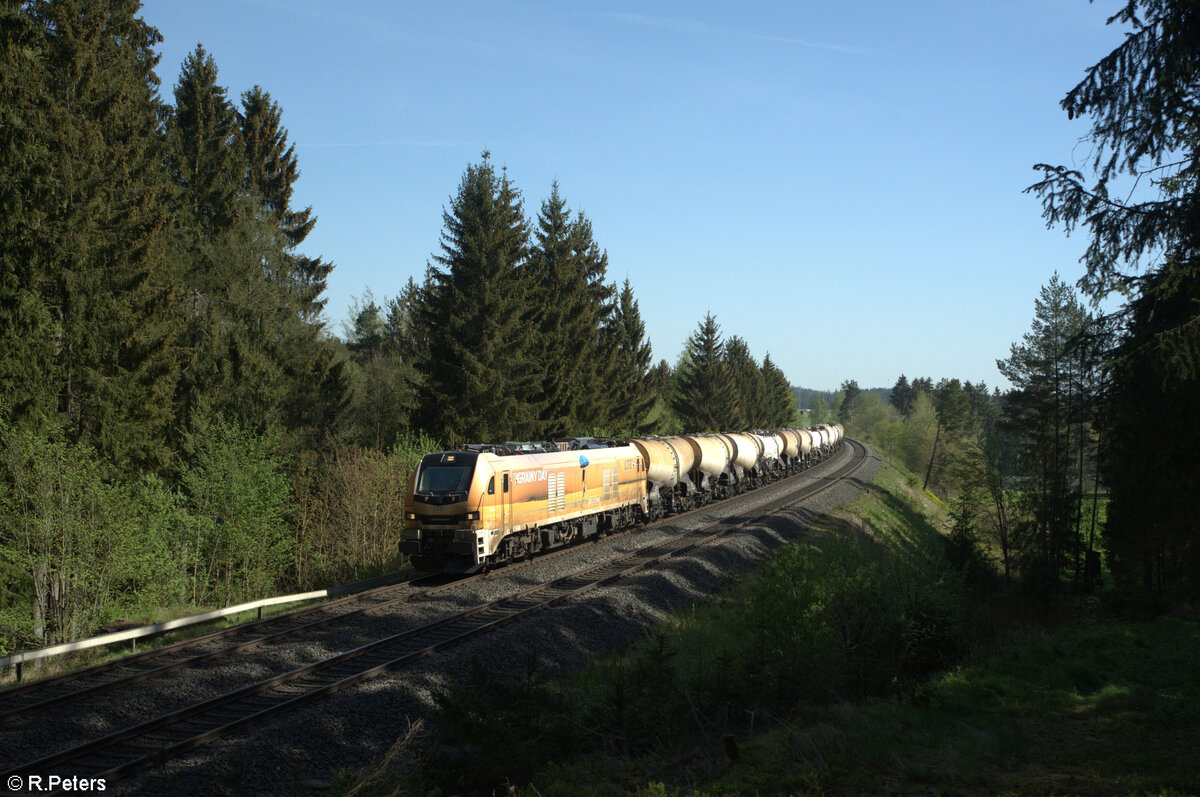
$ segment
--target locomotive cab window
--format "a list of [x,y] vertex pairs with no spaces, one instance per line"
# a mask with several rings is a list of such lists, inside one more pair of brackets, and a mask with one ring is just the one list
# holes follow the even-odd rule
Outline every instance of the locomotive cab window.
[[504,473],[502,477],[502,490],[505,494],[509,491],[509,473]]
[[455,493],[468,491],[473,477],[477,456],[472,453],[456,453],[447,453],[429,454],[422,458],[417,479],[416,493]]
[[493,475],[489,480],[487,490],[487,494],[491,495],[495,493],[495,478]]

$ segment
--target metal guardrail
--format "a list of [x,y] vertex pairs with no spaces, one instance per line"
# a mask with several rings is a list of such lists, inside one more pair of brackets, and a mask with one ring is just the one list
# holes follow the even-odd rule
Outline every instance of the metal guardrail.
[[0,657],[0,668],[15,667],[17,682],[21,680],[23,667],[25,663],[68,653],[133,640],[136,647],[136,639],[152,636],[257,609],[260,617],[262,608],[270,606],[324,598],[384,584],[400,577],[398,572],[322,590],[268,598],[163,622],[150,624],[76,641],[33,650],[19,652],[5,657]]

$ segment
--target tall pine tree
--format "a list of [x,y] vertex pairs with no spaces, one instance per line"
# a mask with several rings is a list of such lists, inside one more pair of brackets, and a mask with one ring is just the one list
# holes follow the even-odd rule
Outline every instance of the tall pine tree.
[[[172,395],[177,372],[172,344],[175,332],[170,313],[176,278],[165,233],[170,223],[171,187],[162,171],[163,144],[158,125],[161,109],[155,75],[157,32],[135,16],[139,4],[133,0],[48,0],[6,9],[6,29],[11,22],[27,40],[19,58],[36,60],[39,85],[23,78],[12,87],[33,101],[28,122],[12,132],[26,138],[28,162],[18,172],[32,193],[16,207],[17,236],[1,245],[24,247],[25,269],[42,300],[35,302],[28,290],[18,292],[17,305],[23,326],[42,325],[49,312],[53,357],[47,370],[55,392],[54,405],[74,440],[88,442],[121,471],[162,467],[170,456],[163,435],[172,422]],[[29,204],[52,198],[38,209]]]
[[650,415],[659,397],[652,366],[652,348],[645,336],[645,326],[629,280],[625,279],[612,313],[604,328],[605,347],[613,353],[611,376],[605,388],[615,399],[609,422],[613,432],[647,433],[652,422]]
[[418,413],[419,425],[446,442],[495,441],[525,437],[535,430],[544,401],[538,372],[528,358],[530,329],[525,324],[530,286],[524,269],[528,253],[528,234],[519,193],[503,171],[498,173],[485,150],[480,163],[469,165],[448,210],[444,210],[441,254],[434,256],[418,314],[428,342],[428,355],[418,366],[425,384]]
[[769,352],[764,357],[761,369],[765,388],[765,403],[767,419],[764,425],[771,428],[788,427],[793,426],[796,408],[796,398],[783,371],[771,360]]
[[676,384],[673,407],[685,430],[689,432],[716,432],[736,430],[741,414],[737,388],[724,356],[724,347],[715,317],[707,313],[689,342]]
[[739,412],[729,429],[739,430],[762,429],[768,425],[765,389],[762,372],[753,357],[745,340],[736,335],[729,338],[724,344],[724,358],[727,369],[737,392]]
[[596,425],[594,393],[601,387],[598,375],[599,334],[603,307],[598,304],[589,271],[598,268],[602,283],[607,258],[593,253],[590,225],[581,219],[573,220],[555,182],[539,213],[527,267],[531,291],[529,305],[534,311],[533,325],[538,333],[529,354],[541,367],[540,381],[545,403],[538,426],[538,436],[555,437],[581,433],[584,428]]
[[[1175,411],[1192,407],[1200,389],[1200,305],[1195,301],[1200,275],[1200,138],[1195,121],[1200,117],[1200,10],[1194,0],[1127,0],[1108,22],[1128,27],[1120,44],[1092,67],[1060,103],[1070,117],[1091,117],[1092,185],[1081,172],[1061,166],[1038,165],[1045,178],[1030,189],[1041,195],[1047,223],[1086,227],[1090,236],[1083,286],[1095,299],[1117,288],[1133,298],[1121,312],[1127,328],[1115,355],[1111,446],[1106,460],[1107,480],[1113,486],[1106,535],[1118,578],[1200,594],[1200,558],[1195,553],[1196,484],[1189,476],[1200,471],[1200,455],[1194,441],[1194,413],[1182,421]],[[1130,174],[1156,183],[1161,190],[1143,198],[1116,185]],[[1167,436],[1137,435],[1132,429],[1169,429]]]
[[0,292],[0,407],[0,413],[18,422],[42,425],[53,415],[57,401],[53,377],[57,334],[46,292],[52,273],[47,263],[55,248],[46,232],[57,206],[54,201],[58,115],[47,78],[48,33],[21,1],[0,3],[0,176]]
[[312,230],[316,222],[311,206],[298,210],[291,205],[294,184],[301,174],[294,146],[288,143],[287,132],[282,123],[282,111],[263,88],[256,86],[242,95],[242,113],[240,119],[240,132],[247,163],[246,188],[260,197],[264,209],[280,228],[291,260],[289,273],[285,275],[290,280],[304,320],[316,326],[326,301],[322,296],[333,265],[318,258],[312,258],[295,252]]

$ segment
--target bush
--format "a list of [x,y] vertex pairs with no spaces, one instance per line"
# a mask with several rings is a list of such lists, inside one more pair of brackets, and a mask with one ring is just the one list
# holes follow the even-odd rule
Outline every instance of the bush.
[[214,416],[197,415],[193,431],[185,436],[189,459],[182,469],[182,484],[193,520],[191,544],[188,549],[192,570],[191,598],[196,605],[213,602],[229,604],[270,594],[289,561],[290,541],[284,521],[291,507],[289,483],[283,474],[276,433],[260,435],[242,429],[218,415]]

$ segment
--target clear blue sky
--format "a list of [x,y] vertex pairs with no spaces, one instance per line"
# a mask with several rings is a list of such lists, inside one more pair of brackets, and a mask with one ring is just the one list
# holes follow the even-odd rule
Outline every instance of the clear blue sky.
[[411,275],[420,280],[442,232],[442,214],[467,167],[487,148],[523,193],[527,215],[533,218],[555,179],[571,208],[586,212],[609,259],[611,280],[631,279],[657,357],[673,361],[706,312],[713,312],[724,333],[744,336],[757,358],[769,351],[793,384],[831,390],[850,377],[864,387],[892,385],[898,375],[961,378],[1004,386],[994,364],[1031,325],[1034,297],[1055,270],[1072,282],[1080,276],[1084,238],[1045,228],[1038,199],[1021,191],[1036,179],[1033,163],[1087,164],[1086,120],[1069,122],[1057,103],[1092,64],[1118,44],[1123,31],[1104,25],[1117,0],[946,0],[752,3],[390,2],[291,0],[151,0],[141,15],[164,35],[158,72],[169,102],[184,57],[200,42],[213,56],[231,100],[258,83],[279,103],[302,170],[294,204],[313,207],[319,221],[302,250],[336,262],[327,293],[330,327],[339,332],[351,301],[369,287],[377,300],[395,295]]

